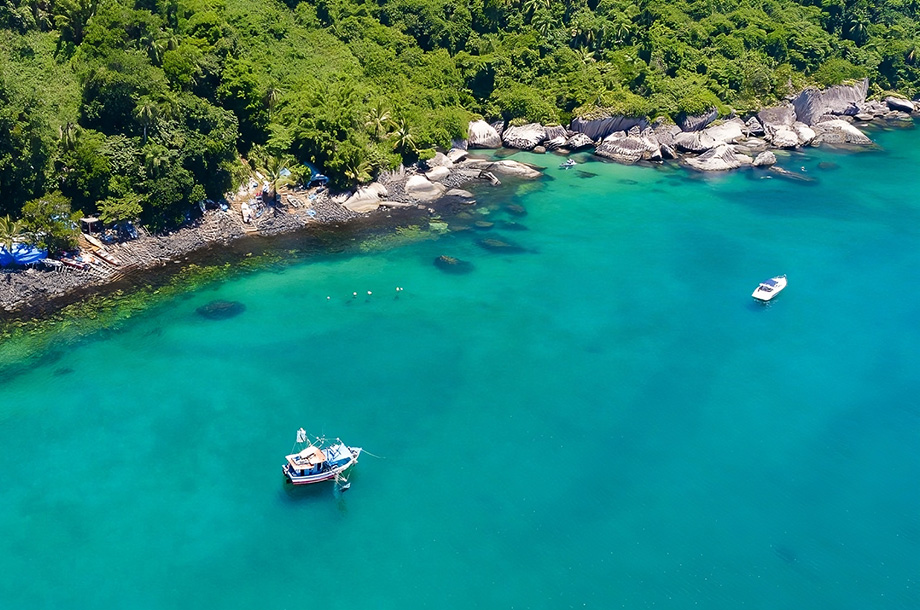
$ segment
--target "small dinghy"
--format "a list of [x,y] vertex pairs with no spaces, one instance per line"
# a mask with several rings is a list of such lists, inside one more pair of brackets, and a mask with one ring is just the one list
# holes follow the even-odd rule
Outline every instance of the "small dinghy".
[[311,484],[334,479],[338,482],[341,492],[351,486],[343,476],[345,471],[356,464],[363,448],[347,446],[339,439],[327,446],[325,438],[317,438],[313,441],[309,441],[305,431],[301,428],[297,433],[297,440],[295,446],[296,452],[286,456],[286,463],[281,467],[288,482],[297,485]]
[[568,159],[560,165],[560,169],[569,169],[576,166],[577,165],[576,161],[575,161],[571,159]]
[[785,275],[780,275],[761,282],[752,294],[752,297],[763,302],[770,301],[785,288],[787,284],[787,280]]

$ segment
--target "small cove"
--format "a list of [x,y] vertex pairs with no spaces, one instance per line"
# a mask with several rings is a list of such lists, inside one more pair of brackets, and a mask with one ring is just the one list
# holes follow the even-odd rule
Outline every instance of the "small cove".
[[[271,244],[272,252],[305,254],[185,288],[84,339],[66,342],[2,379],[0,387],[0,468],[7,482],[0,522],[3,607],[276,608],[331,604],[386,608],[755,607],[912,608],[920,539],[918,358],[920,290],[912,285],[920,253],[916,131],[873,131],[882,150],[860,154],[820,149],[779,158],[783,168],[815,178],[808,184],[750,171],[712,176],[586,160],[573,170],[558,170],[558,157],[518,153],[514,158],[547,166],[548,180],[499,191],[480,190],[465,222],[483,220],[493,225],[420,240],[412,232],[362,248],[360,239],[332,253],[298,235]],[[362,457],[349,492],[337,497],[329,486],[294,490],[283,485],[280,463],[300,427],[365,447],[380,458]],[[789,288],[767,308],[750,301],[755,283],[778,272],[790,276]],[[238,315],[211,321],[195,311],[216,300],[245,305]],[[469,273],[446,273],[433,263],[441,254],[471,262]],[[519,246],[511,251],[480,246],[486,237]]]

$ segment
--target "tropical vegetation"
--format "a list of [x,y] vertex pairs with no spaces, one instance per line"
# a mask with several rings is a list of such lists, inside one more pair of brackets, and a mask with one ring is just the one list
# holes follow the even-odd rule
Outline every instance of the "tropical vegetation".
[[51,247],[65,247],[75,237],[73,218],[98,213],[106,223],[138,219],[156,229],[182,223],[199,200],[219,198],[258,171],[277,189],[291,179],[310,175],[302,163],[327,174],[337,189],[368,181],[380,171],[422,158],[464,136],[470,117],[565,124],[572,116],[608,113],[673,118],[710,109],[745,111],[781,98],[808,84],[826,85],[869,76],[876,93],[892,89],[911,96],[920,88],[920,4],[903,0],[562,0],[0,0],[0,213],[4,235],[27,233]]

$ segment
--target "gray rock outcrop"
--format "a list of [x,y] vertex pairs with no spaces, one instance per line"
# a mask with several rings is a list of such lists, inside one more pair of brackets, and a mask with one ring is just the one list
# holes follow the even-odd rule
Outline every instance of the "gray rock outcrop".
[[425,202],[431,201],[440,197],[446,192],[447,188],[442,184],[435,182],[431,182],[425,175],[414,175],[409,178],[405,185],[405,190],[408,195],[420,201]]
[[812,143],[816,136],[816,132],[806,124],[796,121],[792,127],[798,139],[800,146],[806,146]]
[[566,140],[564,147],[570,150],[577,150],[588,147],[593,146],[594,142],[589,136],[583,133],[576,133]]
[[884,100],[888,107],[892,110],[910,113],[915,112],[915,107],[914,103],[906,99],[897,97],[889,96]]
[[682,132],[675,135],[673,139],[673,144],[677,149],[688,152],[701,153],[710,150],[718,145],[718,142],[704,131],[698,131],[694,132]]
[[540,123],[531,123],[520,126],[513,126],[506,129],[502,135],[502,142],[506,147],[524,150],[531,150],[546,139],[546,130]]
[[824,121],[815,125],[813,128],[816,133],[816,141],[825,142],[831,144],[855,144],[860,145],[871,144],[872,142],[863,132],[849,122],[837,118],[836,120]]
[[757,118],[764,129],[767,134],[770,128],[785,127],[791,127],[796,119],[795,109],[789,105],[775,107],[762,109],[757,115]]
[[752,164],[753,166],[758,167],[766,167],[774,165],[777,161],[775,154],[771,151],[764,151],[757,155]]
[[675,145],[675,137],[679,134],[683,133],[679,126],[672,124],[660,124],[653,128],[656,137],[661,145],[673,148]]
[[708,111],[700,115],[693,116],[681,115],[676,122],[683,132],[689,132],[702,130],[715,120],[718,116],[718,110],[713,107]]
[[756,117],[752,116],[748,120],[745,125],[748,135],[753,136],[763,136],[765,132],[763,127]]
[[543,144],[546,150],[556,150],[564,147],[568,139],[564,136],[559,136],[546,140]]
[[800,145],[799,137],[792,126],[778,125],[780,126],[773,126],[765,127],[766,131],[766,138],[774,147],[781,148],[794,148]]
[[429,168],[441,167],[441,166],[449,168],[453,165],[453,161],[445,154],[440,152],[436,152],[433,158],[427,160],[426,163]]
[[702,171],[724,171],[737,168],[746,165],[750,165],[752,161],[751,157],[741,154],[735,153],[730,145],[724,144],[720,145],[706,152],[698,157],[692,158],[686,160],[687,165],[695,169]]
[[656,156],[660,158],[659,145],[653,134],[649,131],[647,135],[638,134],[628,135],[623,132],[617,132],[605,138],[595,149],[596,155],[624,164],[631,164],[643,159],[650,159]]
[[568,134],[567,129],[559,125],[544,126],[545,134],[545,139],[548,140],[558,138],[567,138]]
[[502,143],[499,133],[490,125],[482,120],[469,122],[468,133],[468,148],[500,148]]
[[483,159],[467,159],[460,164],[461,167],[489,173],[509,175],[533,179],[543,175],[540,171],[529,165],[513,160],[507,159],[496,161],[491,161]]
[[464,148],[455,148],[450,149],[446,155],[449,160],[453,163],[456,163],[468,157],[468,151]]
[[429,171],[425,173],[426,178],[430,181],[435,182],[442,182],[451,176],[451,172],[449,168],[445,166],[436,166]]
[[847,112],[852,112],[852,107],[861,105],[865,102],[868,89],[868,78],[853,85],[840,85],[821,90],[813,88],[805,88],[792,102],[797,119],[809,126],[815,125],[823,114],[843,114]]
[[571,131],[585,134],[592,142],[600,140],[618,131],[627,131],[632,127],[637,126],[643,129],[649,125],[645,118],[638,118],[619,116],[606,116],[604,117],[587,119],[581,118],[574,118],[571,122],[570,127]]
[[708,136],[718,143],[732,143],[744,138],[745,123],[736,117],[716,125],[710,125],[700,132]]
[[502,120],[496,120],[489,124],[496,132],[500,139],[503,134],[505,127],[505,122]]
[[387,197],[388,193],[386,187],[382,184],[376,182],[364,187],[359,187],[352,196],[347,199],[342,205],[347,209],[359,213],[364,213],[375,210],[379,207],[381,199]]

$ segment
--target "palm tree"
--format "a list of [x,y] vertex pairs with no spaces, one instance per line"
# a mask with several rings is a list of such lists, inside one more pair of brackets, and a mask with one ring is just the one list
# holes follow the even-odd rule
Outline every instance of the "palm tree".
[[365,116],[365,121],[364,125],[372,130],[372,135],[375,141],[380,141],[382,131],[384,136],[387,134],[391,116],[389,111],[384,108],[382,101],[378,100],[375,105],[371,108]]
[[82,42],[88,21],[94,16],[99,0],[57,0],[54,5],[54,21],[64,39],[68,39],[76,45]]
[[551,0],[524,0],[521,4],[524,13],[530,15],[532,20],[535,14],[542,8],[547,9],[551,8]]
[[587,48],[583,47],[579,47],[577,54],[581,63],[585,66],[596,61],[594,57],[595,53],[587,50]]
[[546,37],[552,29],[556,22],[552,15],[547,11],[539,11],[531,18],[531,24],[535,29],[539,33],[543,36]]
[[147,140],[147,133],[148,129],[155,121],[159,113],[159,109],[156,103],[149,98],[143,97],[137,104],[134,111],[134,115],[141,123],[143,127],[143,132],[144,144]]
[[59,137],[63,150],[68,151],[74,148],[82,130],[79,126],[72,122],[68,121],[68,122],[59,127]]
[[268,88],[264,97],[265,103],[269,111],[269,118],[271,118],[275,107],[280,100],[284,92],[276,84],[271,84]]
[[411,127],[405,117],[402,117],[395,123],[396,129],[394,133],[395,138],[394,143],[394,149],[404,155],[410,150],[414,152],[417,150],[414,136],[411,130]]
[[355,159],[347,164],[344,170],[344,173],[346,177],[359,184],[371,181],[372,176],[370,174],[371,166],[370,162],[365,159],[359,160]]
[[146,169],[151,176],[155,177],[159,174],[161,169],[169,163],[170,159],[170,151],[163,146],[154,144],[149,146],[145,147],[144,154],[144,161]]
[[255,162],[256,170],[265,178],[271,187],[271,201],[274,202],[277,197],[278,188],[294,182],[297,178],[297,164],[291,155],[277,155],[265,154],[260,150],[255,151],[257,155],[251,159]]
[[14,242],[25,233],[25,226],[22,220],[12,220],[10,216],[6,215],[5,217],[0,217],[0,243],[6,248],[7,252],[11,252]]

